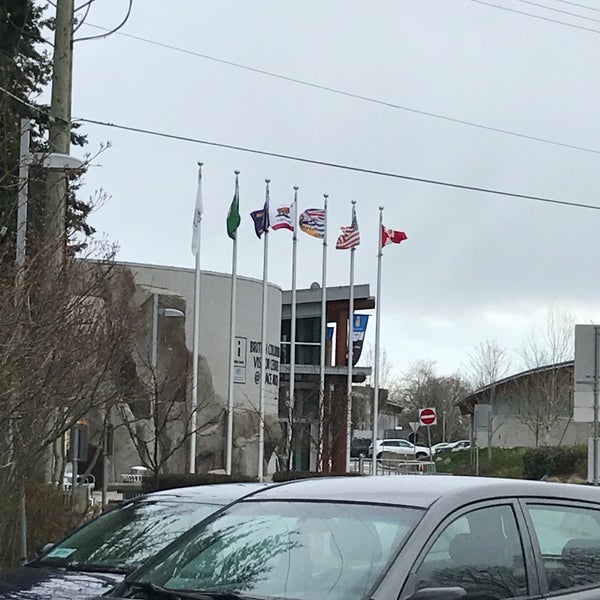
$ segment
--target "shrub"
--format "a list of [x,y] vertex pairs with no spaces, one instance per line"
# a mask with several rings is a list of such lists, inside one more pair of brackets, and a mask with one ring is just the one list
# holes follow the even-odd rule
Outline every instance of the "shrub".
[[573,475],[578,473],[585,472],[587,461],[587,448],[584,446],[573,446],[571,447],[543,447],[528,449],[523,456],[523,467],[524,477],[527,479],[539,480],[545,477]]

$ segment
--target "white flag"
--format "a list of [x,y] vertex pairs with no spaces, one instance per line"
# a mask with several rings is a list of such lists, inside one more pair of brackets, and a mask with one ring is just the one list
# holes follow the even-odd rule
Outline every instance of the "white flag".
[[296,220],[296,215],[295,202],[290,205],[287,205],[269,208],[269,217],[270,225],[273,230],[286,229],[293,231]]
[[198,177],[198,184],[193,223],[193,232],[191,249],[194,256],[199,253],[199,232],[203,211],[203,206],[202,191],[201,187],[202,179],[201,166],[199,166]]

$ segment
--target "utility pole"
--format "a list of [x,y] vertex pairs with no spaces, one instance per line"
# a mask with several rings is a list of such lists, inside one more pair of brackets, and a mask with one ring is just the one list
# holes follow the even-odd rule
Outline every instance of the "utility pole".
[[[52,87],[49,133],[49,153],[70,154],[71,112],[73,42],[74,0],[57,0],[54,45]],[[62,263],[65,241],[66,203],[68,191],[68,173],[59,171],[49,171],[47,177],[47,194],[48,210],[47,233],[48,241],[57,245],[54,257],[57,264]]]

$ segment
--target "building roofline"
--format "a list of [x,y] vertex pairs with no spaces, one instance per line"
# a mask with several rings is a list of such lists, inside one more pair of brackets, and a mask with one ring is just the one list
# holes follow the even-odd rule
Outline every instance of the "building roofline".
[[[133,268],[137,267],[144,268],[149,268],[159,270],[163,270],[183,272],[194,274],[195,268],[182,267],[171,265],[163,265],[152,263],[146,263],[116,260],[114,262],[115,265]],[[231,274],[201,269],[201,275],[217,276],[231,279]],[[242,280],[254,283],[262,284],[262,279],[258,279],[237,274],[237,280]],[[269,287],[283,291],[281,286],[270,282],[268,282]]]
[[544,372],[559,368],[569,367],[574,365],[574,360],[570,360],[537,367],[508,376],[502,379],[482,387],[458,400],[455,405],[464,405],[477,396],[495,387],[497,387],[526,376]]

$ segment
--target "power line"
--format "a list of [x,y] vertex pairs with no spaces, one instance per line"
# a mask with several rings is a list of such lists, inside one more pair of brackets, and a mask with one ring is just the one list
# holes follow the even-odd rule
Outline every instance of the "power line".
[[[281,74],[209,55],[146,38],[118,31],[117,35],[143,42],[160,47],[211,61],[281,80],[351,98],[358,100],[429,117],[484,130],[574,150],[596,154],[600,154],[600,150],[541,137],[526,134],[503,128],[490,126],[475,122],[415,108],[363,95]],[[87,26],[108,32],[107,28],[90,23],[84,23]]]
[[557,24],[594,33],[600,34],[600,30],[595,29],[580,25],[577,25],[551,18],[510,8],[482,0],[469,0],[472,2],[479,4],[484,5],[509,12],[522,15]]
[[[117,33],[121,28],[125,26],[130,17],[133,5],[133,0],[128,0],[128,8],[125,16],[121,22],[117,26],[110,30],[108,30],[105,34],[94,36],[85,37],[74,39],[73,38],[73,42],[83,41],[87,41],[106,38],[113,34]],[[84,16],[84,21],[82,21],[81,25],[84,24],[85,18]]]
[[568,11],[549,6],[545,4],[541,4],[530,0],[517,0],[517,1],[525,4],[534,6],[559,13],[571,16],[590,21],[600,23],[600,19],[595,18],[582,15]]
[[[349,171],[440,186],[528,200],[572,207],[600,210],[600,206],[524,194],[509,192],[487,188],[418,177],[330,162],[267,151],[184,136],[129,126],[87,118],[77,118],[72,122],[84,122],[89,124],[111,128],[164,138],[210,146],[277,158]],[[22,100],[0,86],[0,90],[39,112],[45,114],[43,110]]]
[[600,8],[591,7],[587,5],[581,4],[567,0],[555,0],[564,4],[575,6],[581,8],[582,8],[593,11],[600,12]]
[[600,206],[517,193],[456,183],[412,176],[390,172],[324,161],[241,146],[205,140],[163,132],[86,118],[80,118],[75,121],[153,136],[209,146],[239,151],[248,153],[315,165],[355,172],[427,184],[509,197],[559,205],[596,210],[600,210]]

